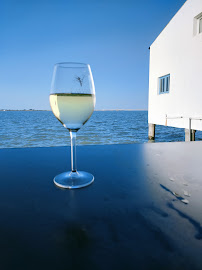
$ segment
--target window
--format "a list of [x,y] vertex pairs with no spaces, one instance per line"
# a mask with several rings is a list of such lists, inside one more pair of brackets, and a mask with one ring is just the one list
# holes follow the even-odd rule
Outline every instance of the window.
[[170,74],[168,74],[168,75],[160,77],[159,78],[159,94],[168,93],[169,93],[170,89]]
[[199,33],[202,33],[202,16],[199,20]]
[[194,23],[193,27],[194,25],[193,30],[193,36],[195,36],[202,33],[202,11],[201,13],[194,17]]

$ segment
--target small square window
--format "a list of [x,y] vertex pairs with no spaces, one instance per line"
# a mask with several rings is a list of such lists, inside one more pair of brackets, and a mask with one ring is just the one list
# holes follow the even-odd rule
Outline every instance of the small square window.
[[202,16],[199,20],[199,33],[202,33]]
[[201,13],[194,17],[193,32],[193,36],[195,36],[202,33],[202,11]]
[[170,74],[168,74],[168,75],[160,77],[159,78],[159,94],[168,93],[169,93],[170,89]]

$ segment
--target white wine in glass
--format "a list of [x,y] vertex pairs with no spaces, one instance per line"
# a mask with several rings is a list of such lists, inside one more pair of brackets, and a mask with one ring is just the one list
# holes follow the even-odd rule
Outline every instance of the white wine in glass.
[[59,63],[55,65],[54,70],[50,98],[50,103],[52,111],[55,116],[62,124],[66,128],[70,131],[71,143],[71,171],[65,172],[58,175],[54,178],[54,183],[61,188],[79,188],[84,187],[90,184],[94,181],[94,176],[89,173],[81,171],[77,171],[76,166],[76,132],[88,121],[94,110],[95,104],[95,89],[91,70],[89,64],[75,63]]
[[63,125],[65,127],[69,130],[79,130],[88,120],[92,114],[94,110],[95,102],[95,95],[93,94],[66,94],[60,93],[58,94],[51,94],[50,97],[50,104],[53,112],[56,117]]

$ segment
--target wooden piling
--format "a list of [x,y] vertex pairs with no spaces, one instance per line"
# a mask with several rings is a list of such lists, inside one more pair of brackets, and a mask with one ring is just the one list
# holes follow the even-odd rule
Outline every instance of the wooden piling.
[[195,141],[195,134],[196,130],[190,129],[185,129],[185,141]]
[[150,140],[154,140],[155,138],[155,124],[153,124],[149,123],[148,126],[148,139]]

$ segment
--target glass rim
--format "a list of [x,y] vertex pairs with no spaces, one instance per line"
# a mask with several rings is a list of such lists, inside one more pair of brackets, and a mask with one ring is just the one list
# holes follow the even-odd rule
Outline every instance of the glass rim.
[[75,62],[61,62],[57,63],[54,65],[55,67],[68,68],[83,68],[90,67],[90,65],[85,63]]

